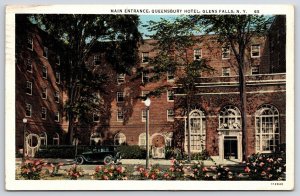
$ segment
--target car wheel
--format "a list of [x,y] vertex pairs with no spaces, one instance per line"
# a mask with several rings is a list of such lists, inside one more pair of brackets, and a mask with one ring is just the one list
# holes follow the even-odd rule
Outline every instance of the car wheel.
[[76,159],[76,163],[80,165],[84,163],[84,161],[83,157],[79,156],[81,157],[77,157]]
[[112,163],[113,161],[113,157],[110,155],[106,155],[108,156],[105,156],[103,161],[105,165],[108,165]]

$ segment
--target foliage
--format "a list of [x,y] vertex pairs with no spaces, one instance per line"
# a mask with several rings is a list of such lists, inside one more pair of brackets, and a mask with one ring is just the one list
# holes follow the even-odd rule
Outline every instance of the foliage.
[[172,159],[181,160],[182,158],[181,152],[179,148],[177,148],[168,146],[166,147],[165,148],[165,159],[169,159],[167,160]]
[[212,177],[216,180],[232,180],[234,179],[234,175],[230,170],[228,167],[224,167],[223,165],[219,165],[215,167],[213,167],[213,171],[214,169],[216,173],[216,175]]
[[45,165],[46,170],[47,168],[47,172],[50,176],[54,176],[58,175],[58,174],[60,167],[64,165],[64,163],[60,162],[58,163],[52,163]]
[[84,174],[83,169],[77,165],[75,164],[74,164],[68,169],[66,169],[67,175],[71,180],[77,180],[78,178],[83,176]]
[[168,170],[164,175],[167,173],[169,178],[167,179],[176,180],[184,180],[185,178],[185,170],[184,165],[182,161],[179,161],[175,159],[172,159],[171,162],[172,164]]
[[203,162],[195,162],[197,163],[193,163],[191,167],[191,174],[190,176],[192,180],[204,180],[209,178],[209,176],[208,171],[209,171],[207,167],[204,166]]
[[92,178],[98,180],[126,180],[128,179],[128,175],[126,169],[126,168],[121,165],[112,165],[108,166],[97,166],[95,169],[95,171]]
[[253,154],[252,156],[248,157],[244,171],[248,174],[251,180],[282,180],[284,175],[286,171],[286,167],[285,158],[282,156],[272,156],[264,154]]
[[122,145],[117,147],[117,151],[119,151],[123,159],[144,159],[146,156],[146,150],[137,145],[127,146],[129,145]]
[[41,160],[37,160],[31,161],[32,160],[27,160],[21,164],[21,175],[24,179],[29,180],[39,180],[40,178],[41,173],[42,169],[47,163],[45,163]]

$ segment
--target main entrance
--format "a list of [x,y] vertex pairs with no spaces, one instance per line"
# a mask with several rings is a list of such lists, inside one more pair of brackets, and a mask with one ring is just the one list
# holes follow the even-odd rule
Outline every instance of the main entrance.
[[238,149],[237,144],[238,144],[237,140],[238,141],[236,136],[225,136],[224,139],[224,159],[238,159]]

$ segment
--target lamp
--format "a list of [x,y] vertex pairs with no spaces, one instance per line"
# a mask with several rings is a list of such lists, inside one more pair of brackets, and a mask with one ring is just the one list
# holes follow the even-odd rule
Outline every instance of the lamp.
[[144,103],[146,107],[146,167],[148,170],[149,166],[149,108],[151,104],[151,101],[149,97],[147,97],[147,98],[144,102]]
[[22,122],[23,120],[23,162],[25,159],[25,145],[26,141],[25,136],[25,132],[26,128],[27,120],[26,118],[23,118]]

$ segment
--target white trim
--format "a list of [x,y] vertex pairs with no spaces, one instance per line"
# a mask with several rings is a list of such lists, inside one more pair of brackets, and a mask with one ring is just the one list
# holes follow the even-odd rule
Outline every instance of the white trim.
[[[115,133],[114,140],[114,145],[121,145],[125,143],[126,143],[126,139],[127,139],[125,134],[121,132],[120,132],[116,134]],[[116,139],[119,139],[118,142],[118,144],[116,144]],[[115,138],[118,136],[123,136],[121,137]],[[120,142],[120,140],[122,141],[123,142]],[[123,139],[123,141],[121,140],[122,139]]]
[[[228,77],[232,74],[230,74],[231,72],[230,67],[222,67],[222,77]],[[229,75],[224,75],[227,74]]]
[[55,72],[55,77],[57,85],[58,84],[60,84],[60,72]]
[[55,112],[55,119],[54,117],[55,122],[60,122],[60,113],[59,112]]
[[[149,73],[142,72],[142,83],[148,83],[149,81]],[[147,78],[147,81],[144,80]]]
[[[41,119],[46,120],[47,118],[47,108],[46,107],[42,107],[41,112]],[[43,118],[43,113],[45,116],[45,118]]]
[[[193,51],[194,62],[195,61],[200,61],[202,58],[202,48],[195,48]],[[199,57],[200,55],[199,59],[196,59],[196,51],[199,50]]]
[[[121,84],[125,83],[125,73],[120,73],[122,74],[117,74],[117,83],[118,85]],[[120,80],[121,80],[121,81],[120,82]]]
[[[28,47],[26,48],[32,51],[33,51],[33,35],[31,34],[29,35],[27,35],[27,41],[26,45],[27,45],[31,44],[31,48]],[[30,42],[28,41],[31,40]]]
[[[42,95],[42,99],[46,100],[48,97],[48,91],[47,86],[46,88],[42,88]],[[45,97],[43,97],[44,93],[45,95]],[[44,90],[45,90],[45,91],[44,92]]]
[[[222,46],[221,53],[222,60],[226,60],[230,59],[230,47],[223,47]],[[223,53],[224,55],[224,53],[228,53],[228,57],[224,57]],[[229,50],[225,51],[226,48],[227,48]]]
[[[42,77],[43,79],[47,79],[48,75],[48,70],[46,65],[43,65],[42,68]],[[45,77],[44,75],[45,73]]]
[[[171,82],[171,83],[175,82],[175,74],[173,73],[174,74],[170,74],[171,71],[167,71],[167,82]],[[169,75],[173,75],[173,79],[169,79]]]
[[[100,58],[101,60],[100,55],[94,55],[93,59],[94,58],[93,60],[94,66],[102,64],[101,63],[101,62]],[[99,61],[99,64],[96,64],[96,61]]]
[[[138,145],[144,147],[146,147],[146,132],[142,132],[144,133],[140,133],[138,139]],[[143,145],[141,142],[142,139],[145,143]]]
[[[48,59],[49,55],[49,51],[48,47],[44,46],[43,49],[43,57],[47,59]],[[44,52],[46,55],[47,56],[44,56]]]
[[[93,122],[100,122],[100,115],[95,113],[93,113]],[[95,120],[95,116],[97,115],[98,120]]]
[[[124,114],[123,110],[118,109],[117,112],[117,122],[123,122],[124,120]],[[122,118],[119,118],[119,113],[123,114],[122,115]]]
[[[121,103],[124,102],[124,92],[119,91],[118,93],[117,91],[117,103]],[[118,100],[121,99],[122,98],[122,100]]]
[[[173,90],[167,90],[167,102],[174,102],[174,95],[175,95]],[[173,99],[169,99],[170,95],[169,96],[169,91],[170,93],[173,92]]]
[[[25,63],[26,61],[26,71],[30,73],[33,73],[33,68],[32,59],[28,57],[28,59],[27,57]],[[31,69],[29,71],[28,68],[29,66],[27,65],[30,65]]]
[[[28,103],[25,103],[25,117],[31,117],[32,115],[32,105]],[[31,114],[27,115],[27,107],[29,107],[29,113]]]
[[[26,81],[26,94],[28,95],[32,95],[32,82],[28,81]],[[27,93],[27,89],[30,89],[30,93]],[[29,86],[28,87],[28,85],[29,85]],[[31,88],[28,88],[29,87]]]
[[60,65],[61,61],[60,63],[60,56],[58,54],[56,57],[56,64],[59,65]]
[[[56,103],[60,103],[60,92],[59,91],[55,91],[54,98],[55,96],[55,101]],[[57,101],[56,99],[57,97]]]
[[[142,64],[145,64],[149,63],[149,52],[142,52],[141,55],[142,59],[141,60]],[[144,54],[148,54],[145,56],[147,56],[147,60],[148,61],[144,62]]]
[[[141,118],[142,116],[141,120],[142,122],[146,122],[146,110],[144,109],[142,109]],[[145,114],[145,119],[144,116],[144,112]]]
[[[251,47],[251,52],[250,50],[251,58],[260,58],[261,56],[261,50],[260,52],[261,49],[260,44],[252,44]],[[253,46],[258,46],[258,56],[253,56]]]
[[[174,109],[167,109],[167,122],[174,122],[175,116],[175,114]],[[171,115],[169,113],[169,111],[172,111],[173,113],[173,119],[168,117]]]

